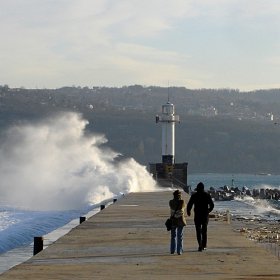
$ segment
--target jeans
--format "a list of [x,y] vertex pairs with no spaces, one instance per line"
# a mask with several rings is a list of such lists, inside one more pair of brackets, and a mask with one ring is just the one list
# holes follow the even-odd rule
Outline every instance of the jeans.
[[[172,225],[171,233],[171,237],[170,252],[173,253],[176,251],[178,255],[181,255],[183,252],[183,226],[177,227],[173,227]],[[177,239],[176,241],[176,237],[177,235]],[[176,245],[177,242],[177,247]]]

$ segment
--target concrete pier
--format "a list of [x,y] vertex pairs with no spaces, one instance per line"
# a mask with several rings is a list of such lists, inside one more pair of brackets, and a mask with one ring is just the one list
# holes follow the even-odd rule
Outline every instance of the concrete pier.
[[[172,192],[166,192],[138,193],[132,193],[124,197],[71,230],[68,234],[60,238],[53,244],[27,261],[11,269],[0,275],[0,279],[37,279],[118,279],[189,279],[252,279],[280,279],[280,261],[276,257],[259,246],[233,230],[232,225],[224,221],[217,221],[210,219],[208,231],[208,250],[198,253],[193,217],[188,217],[184,233],[184,253],[180,255],[171,255],[169,250],[170,232],[166,231],[164,223],[169,215],[168,201],[172,198]],[[188,201],[189,195],[184,193],[183,198]]]

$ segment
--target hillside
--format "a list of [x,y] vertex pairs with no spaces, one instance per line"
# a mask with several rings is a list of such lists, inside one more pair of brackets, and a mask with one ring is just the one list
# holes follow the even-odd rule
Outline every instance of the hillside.
[[[261,123],[250,121],[243,121],[230,119],[228,120],[216,117],[208,118],[184,115],[180,115],[181,123],[176,125],[176,162],[189,162],[189,173],[209,172],[224,173],[269,173],[280,174],[280,151],[279,147],[280,131],[280,126],[270,122],[265,122]],[[126,157],[133,157],[141,164],[146,165],[150,162],[161,162],[161,124],[155,124],[155,114],[152,112],[147,112],[140,114],[134,114],[133,118],[131,113],[126,111],[119,114],[93,115],[85,115],[90,122],[87,128],[93,131],[97,131],[105,134],[108,140],[108,145],[117,151],[122,153]]]
[[[237,91],[221,90],[201,90],[193,91],[182,88],[172,88],[170,95],[175,106],[176,114],[180,115],[181,122],[176,125],[176,162],[189,162],[189,173],[205,172],[236,173],[263,173],[280,174],[280,151],[279,147],[280,127],[277,120],[280,110],[278,98],[279,90],[249,93],[241,93]],[[120,153],[125,157],[131,157],[147,167],[149,162],[161,162],[161,124],[155,124],[155,115],[160,114],[161,106],[166,102],[167,94],[167,89],[153,87],[148,89],[140,86],[127,87],[118,89],[106,88],[65,88],[54,90],[42,90],[10,89],[5,86],[0,89],[0,127],[2,132],[9,126],[23,121],[34,122],[46,116],[50,116],[62,111],[72,111],[80,113],[89,121],[87,128],[89,132],[100,133],[104,134],[108,140],[107,146]],[[195,109],[195,106],[215,105],[223,113],[210,117],[189,114],[189,108]],[[256,117],[272,110],[275,117],[275,121],[267,121]]]

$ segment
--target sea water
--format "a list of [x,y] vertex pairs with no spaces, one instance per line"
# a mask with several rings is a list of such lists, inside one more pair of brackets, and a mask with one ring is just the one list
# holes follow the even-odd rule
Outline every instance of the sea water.
[[8,209],[8,208],[0,213],[0,223],[5,225],[5,229],[2,228],[0,232],[0,246],[1,250],[0,259],[0,273],[2,273],[14,266],[23,262],[33,256],[33,242],[31,243],[32,239],[37,236],[43,236],[44,249],[54,242],[60,237],[68,233],[73,228],[79,224],[79,214],[87,218],[99,212],[101,207],[94,207],[91,211],[86,214],[83,212],[86,210],[79,210],[55,212],[24,211],[21,209]]
[[[226,185],[229,187],[238,187],[241,191],[244,186],[251,190],[256,189],[280,189],[280,175],[274,175],[268,174],[264,175],[254,174],[212,174],[190,174],[188,177],[188,184],[194,189],[199,182],[203,182],[206,189],[210,190],[210,187],[219,188]],[[236,198],[235,200],[227,201],[215,201],[215,207],[214,211],[225,213],[228,209],[231,214],[248,218],[256,217],[267,220],[280,220],[280,201],[261,199],[254,199],[249,196],[245,196],[242,198]]]

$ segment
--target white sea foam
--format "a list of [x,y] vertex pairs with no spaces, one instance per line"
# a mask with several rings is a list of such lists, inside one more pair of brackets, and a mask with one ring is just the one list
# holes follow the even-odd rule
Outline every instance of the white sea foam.
[[120,161],[116,160],[120,154],[102,146],[107,140],[104,135],[86,134],[85,129],[87,122],[79,115],[75,113],[65,113],[34,124],[24,124],[20,126],[14,126],[7,131],[5,139],[0,148],[0,198],[7,204],[17,208],[22,207],[34,210],[60,210],[79,209],[88,205],[95,204],[107,198],[133,191],[151,191],[155,189],[155,182],[145,168],[132,159]]
[[130,192],[149,191],[156,191],[156,184],[144,166],[140,165],[133,159],[118,160],[119,154],[104,146],[107,141],[104,135],[96,134],[90,134],[85,130],[88,122],[80,115],[75,113],[64,113],[36,123],[27,123],[12,127],[6,131],[0,149],[0,199],[0,254],[21,245],[30,244],[35,236],[41,236],[57,228],[62,226],[95,208],[99,209],[99,204],[114,197],[119,197]]

